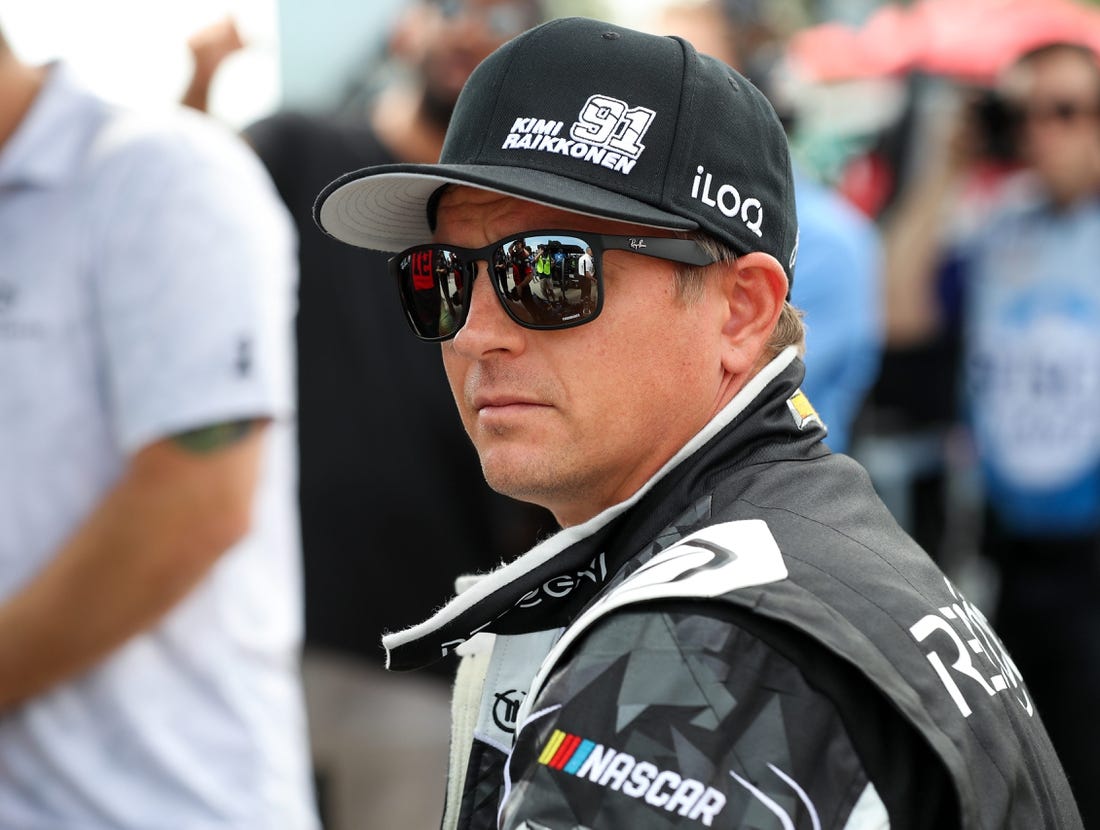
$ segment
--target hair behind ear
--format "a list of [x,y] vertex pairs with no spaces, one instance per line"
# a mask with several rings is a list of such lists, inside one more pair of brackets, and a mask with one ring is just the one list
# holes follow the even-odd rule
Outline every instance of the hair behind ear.
[[768,342],[768,352],[773,358],[789,346],[796,346],[799,356],[805,356],[805,329],[803,320],[804,312],[786,301],[771,337]]

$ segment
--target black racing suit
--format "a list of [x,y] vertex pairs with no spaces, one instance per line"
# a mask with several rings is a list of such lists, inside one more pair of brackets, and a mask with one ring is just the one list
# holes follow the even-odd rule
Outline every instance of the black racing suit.
[[456,649],[463,655],[455,691],[455,729],[445,826],[472,830],[560,828],[883,828],[1081,828],[1081,823],[1062,770],[1016,668],[985,620],[890,517],[859,465],[822,445],[825,430],[798,390],[804,367],[790,350],[770,364],[674,461],[629,501],[545,541],[520,559],[475,582],[427,623],[387,638],[391,668],[410,668]]

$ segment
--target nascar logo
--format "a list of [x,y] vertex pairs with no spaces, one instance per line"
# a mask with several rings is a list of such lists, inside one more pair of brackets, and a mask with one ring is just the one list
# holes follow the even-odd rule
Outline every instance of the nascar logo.
[[640,761],[631,755],[560,730],[554,730],[538,759],[540,764],[614,790],[633,798],[643,800],[649,805],[700,822],[709,827],[726,804],[725,794],[696,780],[685,778],[671,770],[662,770],[648,761]]

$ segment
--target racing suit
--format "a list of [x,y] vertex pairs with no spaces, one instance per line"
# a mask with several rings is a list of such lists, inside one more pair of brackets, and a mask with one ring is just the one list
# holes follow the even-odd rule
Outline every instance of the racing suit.
[[824,447],[825,427],[798,388],[805,370],[789,349],[761,370],[720,414],[631,499],[544,541],[518,560],[467,584],[452,602],[423,624],[385,638],[391,668],[409,669],[457,649],[462,656],[457,682],[445,828],[520,830],[547,828],[886,828],[1078,828],[1082,826],[1062,770],[1017,669],[982,615],[890,517],[858,464]]

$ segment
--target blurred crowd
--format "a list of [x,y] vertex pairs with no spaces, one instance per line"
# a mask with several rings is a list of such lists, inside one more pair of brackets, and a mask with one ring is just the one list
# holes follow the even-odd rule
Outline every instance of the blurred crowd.
[[[549,514],[492,493],[452,407],[437,352],[408,336],[385,280],[386,256],[337,244],[313,225],[313,198],[341,173],[374,164],[435,161],[464,78],[499,44],[563,10],[549,0],[408,0],[334,112],[279,110],[236,133],[203,112],[225,59],[250,46],[229,18],[193,34],[194,73],[179,121],[152,127],[94,103],[60,64],[30,68],[0,42],[0,457],[0,544],[0,827],[30,827],[55,808],[111,826],[142,820],[123,773],[100,790],[83,785],[80,763],[138,771],[153,812],[167,804],[208,817],[250,808],[259,827],[434,827],[441,815],[448,742],[449,662],[429,677],[386,674],[380,634],[419,622],[453,593],[455,578],[514,557],[557,528]],[[827,445],[860,461],[896,518],[996,625],[1026,679],[1075,790],[1086,826],[1100,826],[1093,704],[1100,699],[1100,181],[1100,7],[1069,0],[915,0],[911,4],[867,3],[843,22],[829,3],[689,0],[652,7],[622,24],[683,37],[743,72],[768,95],[787,128],[794,155],[801,236],[793,298],[807,322],[806,392],[830,430]],[[135,515],[147,517],[149,539],[188,535],[182,571],[120,553]],[[236,515],[205,506],[155,525],[157,487],[168,505],[226,492]],[[178,700],[198,726],[178,747],[147,733],[169,727]],[[230,805],[215,780],[221,772],[255,799]],[[276,495],[296,492],[299,522],[279,521]],[[72,137],[46,154],[27,135]],[[295,316],[271,299],[295,291]],[[185,208],[161,217],[165,193]],[[249,761],[257,754],[275,759],[258,774]],[[302,743],[274,741],[281,729]],[[250,625],[281,634],[256,638]]]

